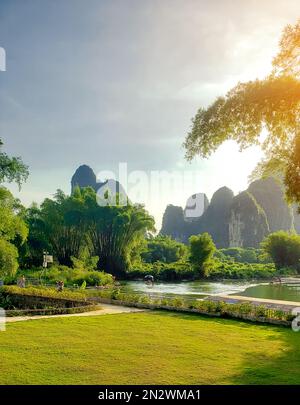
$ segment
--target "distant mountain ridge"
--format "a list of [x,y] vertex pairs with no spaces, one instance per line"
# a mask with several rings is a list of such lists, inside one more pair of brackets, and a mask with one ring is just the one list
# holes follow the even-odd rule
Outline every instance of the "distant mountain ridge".
[[[286,203],[281,186],[272,178],[256,180],[250,184],[248,189],[235,196],[232,190],[226,187],[222,187],[215,192],[209,202],[205,194],[203,196],[204,213],[199,217],[187,217],[187,207],[190,211],[190,203],[200,194],[195,194],[188,199],[188,205],[184,208],[170,204],[165,208],[160,234],[170,236],[179,241],[186,243],[191,235],[207,232],[211,235],[218,248],[235,247],[258,247],[261,241],[271,232],[279,230],[295,230],[300,234],[300,216],[295,206],[291,207]],[[126,196],[125,190],[117,180],[108,179],[104,182],[97,182],[95,172],[87,165],[82,165],[77,168],[71,180],[71,193],[76,186],[83,187],[90,186],[97,192],[108,189],[113,193],[118,193]]]
[[300,233],[300,216],[295,208],[288,205],[284,199],[284,194],[280,185],[272,178],[268,178],[255,181],[250,184],[248,189],[235,196],[233,192],[228,187],[223,187],[219,189],[214,193],[210,202],[201,217],[192,219],[194,221],[186,221],[183,208],[170,205],[167,206],[163,216],[162,227],[160,233],[164,235],[168,235],[178,240],[186,243],[190,235],[207,232],[211,235],[215,243],[218,248],[235,247],[258,247],[261,241],[271,232],[279,230],[295,230]]

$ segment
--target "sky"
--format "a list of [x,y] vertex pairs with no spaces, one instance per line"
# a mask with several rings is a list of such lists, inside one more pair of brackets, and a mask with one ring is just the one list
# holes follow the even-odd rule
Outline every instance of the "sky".
[[80,164],[89,164],[97,174],[102,171],[113,171],[118,177],[118,166],[121,161],[127,163],[128,172],[141,171],[149,180],[151,172],[196,173],[196,180],[183,187],[179,183],[166,192],[143,185],[140,192],[150,213],[154,215],[159,229],[163,212],[168,203],[184,206],[189,195],[202,191],[210,198],[217,189],[225,185],[237,193],[247,187],[248,177],[262,154],[257,147],[240,153],[233,142],[226,143],[208,160],[197,158],[191,163],[185,161],[182,144],[198,108],[208,106],[217,96],[222,95],[238,82],[263,77],[270,71],[272,58],[276,52],[281,32],[286,24],[294,24],[300,15],[299,0],[36,0],[0,0],[0,46],[6,51],[6,72],[0,72],[0,136],[4,142],[4,149],[9,155],[20,156],[30,167],[30,177],[20,191],[13,185],[8,186],[27,207],[33,201],[40,202],[46,197],[51,197],[59,187],[69,194],[71,176]]

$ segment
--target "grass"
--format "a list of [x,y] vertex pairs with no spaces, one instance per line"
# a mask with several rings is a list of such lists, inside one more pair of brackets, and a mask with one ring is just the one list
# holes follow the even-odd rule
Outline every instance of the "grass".
[[298,384],[300,380],[300,335],[289,329],[260,325],[228,320],[207,318],[196,315],[161,312],[132,313],[85,317],[77,317],[35,320],[8,324],[6,332],[0,332],[0,384],[6,384],[245,384]]

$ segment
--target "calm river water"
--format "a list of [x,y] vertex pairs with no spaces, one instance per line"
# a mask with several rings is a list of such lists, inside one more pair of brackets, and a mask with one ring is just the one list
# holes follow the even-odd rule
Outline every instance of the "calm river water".
[[237,281],[211,282],[202,281],[184,282],[156,282],[152,288],[148,288],[143,281],[129,281],[122,283],[122,290],[129,292],[138,292],[156,294],[167,296],[176,295],[201,298],[209,295],[226,294],[233,294],[261,298],[282,300],[299,301],[300,303],[300,286],[290,286],[277,284],[273,284],[251,281],[253,282]]

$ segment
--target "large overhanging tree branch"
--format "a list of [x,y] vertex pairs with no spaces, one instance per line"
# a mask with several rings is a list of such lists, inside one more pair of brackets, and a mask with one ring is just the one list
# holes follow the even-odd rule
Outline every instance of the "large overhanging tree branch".
[[[287,26],[284,31],[280,43],[280,51],[273,61],[273,70],[270,75],[263,80],[257,80],[239,84],[229,91],[225,97],[220,97],[206,109],[200,108],[192,121],[192,129],[188,134],[184,143],[187,159],[191,160],[196,155],[206,158],[212,153],[226,140],[235,140],[242,150],[252,145],[260,145],[265,154],[264,158],[259,164],[254,172],[255,177],[274,175],[283,178],[285,183],[287,196],[291,202],[300,202],[300,71],[299,67],[300,59],[300,21],[294,26]],[[264,128],[267,135],[263,139],[262,134]]]
[[21,184],[27,179],[29,173],[28,168],[22,161],[20,157],[10,157],[5,153],[1,152],[2,142],[0,138],[0,183],[5,181],[10,182],[16,181],[20,189]]

